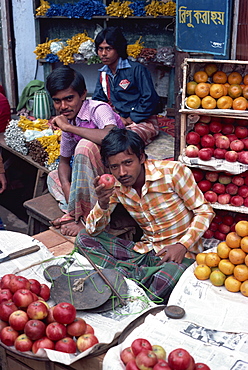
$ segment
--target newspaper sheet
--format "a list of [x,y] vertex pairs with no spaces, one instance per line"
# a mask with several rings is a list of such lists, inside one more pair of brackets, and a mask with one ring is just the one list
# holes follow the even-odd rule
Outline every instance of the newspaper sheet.
[[128,336],[123,343],[109,349],[103,360],[103,370],[122,370],[126,369],[120,359],[120,354],[122,350],[130,346],[133,340],[139,338],[144,338],[150,341],[151,345],[160,344],[165,350],[167,355],[173,350],[177,348],[184,348],[193,356],[196,362],[202,362],[208,365],[211,370],[248,370],[248,334],[243,334],[227,333],[214,330],[208,330],[203,327],[189,323],[184,320],[175,320],[167,318],[163,310],[155,316],[148,315],[143,324],[134,329]]
[[[100,344],[80,354],[68,354],[51,350],[41,350],[35,355],[30,352],[25,352],[36,357],[47,357],[52,361],[69,365],[88,355],[90,353],[105,344],[110,344],[116,336],[120,334],[130,322],[151,308],[157,305],[149,300],[143,289],[139,288],[133,281],[126,279],[128,287],[128,300],[125,306],[116,308],[102,313],[93,313],[77,310],[77,316],[84,318],[87,323],[93,326],[96,335]],[[11,252],[37,244],[41,246],[41,250],[25,257],[18,258],[18,260],[24,259],[23,262],[15,260],[1,264],[1,270],[0,277],[7,273],[16,273],[29,279],[32,278],[36,279],[41,283],[45,283],[50,287],[53,285],[44,278],[44,271],[46,267],[56,264],[61,265],[68,261],[68,256],[63,256],[55,257],[48,251],[44,245],[33,238],[29,236],[17,233],[9,232],[5,232],[4,238],[1,230],[0,237],[0,247],[3,252],[7,254]],[[73,261],[67,272],[77,271],[81,268],[89,270],[93,268],[86,258],[76,252],[72,255]],[[56,304],[51,298],[47,303],[51,306]],[[3,249],[2,245],[6,246]],[[34,258],[38,253],[39,255]]]

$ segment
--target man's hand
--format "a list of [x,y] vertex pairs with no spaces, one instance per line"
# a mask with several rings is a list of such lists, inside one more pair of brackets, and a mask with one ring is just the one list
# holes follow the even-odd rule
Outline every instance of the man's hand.
[[114,187],[110,189],[106,189],[104,184],[100,184],[99,186],[99,182],[100,176],[97,176],[94,180],[94,185],[97,197],[98,197],[98,202],[101,208],[105,210],[108,209],[109,205],[109,201],[110,197],[113,193],[114,189]]
[[185,246],[179,243],[177,243],[165,247],[155,255],[158,256],[162,256],[162,258],[160,262],[156,265],[158,266],[162,265],[165,262],[174,262],[180,264],[185,256],[187,250]]
[[124,125],[127,126],[134,123],[130,117],[124,118],[125,117],[120,117]]
[[52,126],[52,129],[56,129],[60,128],[61,130],[65,132],[70,131],[71,125],[68,121],[66,117],[64,115],[60,115],[55,117],[50,121],[50,125]]
[[5,189],[6,191],[7,186],[7,182],[6,177],[4,173],[0,174],[0,194],[4,192]]

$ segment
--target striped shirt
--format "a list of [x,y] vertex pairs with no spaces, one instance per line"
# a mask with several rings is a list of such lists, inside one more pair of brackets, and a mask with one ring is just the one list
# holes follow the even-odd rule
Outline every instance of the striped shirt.
[[197,185],[192,174],[191,170],[184,165],[177,161],[155,160],[148,160],[144,163],[146,176],[145,183],[142,188],[142,194],[140,198],[135,189],[131,187],[126,187],[116,181],[114,193],[110,199],[110,205],[108,210],[102,210],[97,203],[89,215],[86,222],[86,230],[92,236],[97,235],[104,230],[110,220],[110,215],[118,202],[121,202],[126,209],[137,222],[142,229],[144,233],[141,240],[135,244],[134,250],[142,254],[154,249],[156,253],[166,246],[177,243],[181,243],[191,252],[197,253],[203,250],[202,244],[200,239],[203,234],[208,228],[215,214],[211,206],[205,199]]

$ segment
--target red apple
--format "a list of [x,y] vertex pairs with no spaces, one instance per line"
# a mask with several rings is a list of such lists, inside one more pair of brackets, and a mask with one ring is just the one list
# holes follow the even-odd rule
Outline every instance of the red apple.
[[41,285],[39,281],[35,279],[29,279],[30,284],[30,288],[31,292],[32,292],[39,296],[41,288]]
[[[248,197],[246,198],[244,198],[244,204],[242,204],[246,207],[248,207]],[[235,231],[235,230],[234,229],[234,231]]]
[[244,164],[248,164],[248,151],[242,151],[238,153],[238,160],[239,162]]
[[236,175],[232,177],[232,183],[238,186],[239,187],[243,185],[244,185],[245,180],[244,179],[241,175]]
[[86,329],[84,334],[94,334],[94,330],[92,326],[88,324],[86,324]]
[[200,143],[201,138],[200,135],[196,132],[192,131],[188,133],[187,132],[186,139],[186,143],[190,145],[191,144],[196,145]]
[[203,179],[204,178],[204,174],[203,170],[202,170],[198,168],[191,168],[191,171],[193,175],[195,180],[197,183]]
[[218,197],[218,203],[223,204],[228,204],[230,203],[231,195],[229,194],[225,193],[223,194],[219,194]]
[[76,316],[76,310],[74,306],[70,303],[66,302],[62,302],[60,303],[59,303],[54,307],[53,314],[55,320],[60,323],[65,324],[69,324],[73,322],[75,320]]
[[218,121],[212,120],[214,121],[211,121],[209,126],[210,132],[214,133],[218,133],[222,131],[223,127],[222,123]]
[[234,125],[230,123],[226,123],[222,125],[222,134],[225,135],[232,134],[234,131]]
[[216,148],[217,147],[223,149],[228,149],[230,145],[230,142],[228,137],[223,135],[218,137],[217,137],[215,141]]
[[50,288],[45,284],[41,284],[41,288],[40,291],[39,296],[45,300],[46,301],[48,301],[50,297]]
[[12,297],[13,295],[9,289],[5,288],[4,289],[0,289],[0,303],[4,301],[8,301],[12,300]]
[[12,299],[14,303],[15,303],[18,308],[24,308],[28,307],[29,304],[32,303],[34,298],[32,293],[30,290],[26,289],[20,289],[14,292]]
[[232,181],[232,177],[230,175],[226,174],[219,174],[218,181],[222,184],[226,185],[230,183]]
[[214,183],[212,187],[212,191],[216,193],[217,194],[221,194],[225,193],[225,188],[226,188],[224,184],[217,182],[218,183]]
[[218,198],[217,194],[213,191],[208,191],[204,193],[204,197],[208,202],[213,203],[217,202],[217,198]]
[[217,231],[214,232],[214,238],[215,238],[221,241],[225,241],[226,237],[226,234],[222,233],[221,232],[217,230]]
[[234,223],[234,217],[230,215],[225,215],[223,218],[223,223],[230,226]]
[[18,331],[17,331],[10,326],[7,326],[3,328],[0,333],[0,338],[3,344],[7,345],[8,346],[13,346],[15,341],[19,334]]
[[[200,118],[199,122],[207,123],[211,122],[212,117],[211,119],[211,117],[206,115],[202,115],[201,117],[200,115]],[[220,119],[218,118],[220,117],[216,118],[216,120]]]
[[5,289],[5,288],[9,289],[9,286],[10,280],[14,277],[16,276],[13,274],[6,274],[1,278],[0,287],[1,289]]
[[237,122],[238,125],[241,126],[247,127],[248,123],[248,120],[242,119],[238,119]]
[[235,135],[239,138],[241,139],[247,137],[248,135],[248,131],[247,127],[241,126],[237,126],[235,129]]
[[170,368],[168,362],[164,361],[166,360],[158,360],[157,364],[153,367],[153,370],[171,370],[171,366]]
[[185,150],[185,155],[190,158],[194,158],[198,157],[198,153],[199,151],[198,147],[197,147],[194,145],[188,145]]
[[12,312],[9,317],[9,323],[12,328],[18,331],[20,331],[24,329],[25,325],[28,321],[29,320],[28,316],[26,312],[21,310],[17,310],[17,311]]
[[8,323],[2,320],[0,320],[0,332],[1,334],[1,330],[5,327],[8,326]]
[[203,235],[204,238],[209,239],[213,238],[214,236],[214,231],[213,231],[209,229],[208,230],[207,229]]
[[225,225],[224,223],[220,224],[219,225],[219,231],[224,234],[228,234],[230,231],[230,227],[229,225]]
[[211,370],[210,367],[203,363],[196,363],[195,366],[195,368],[193,369],[198,370]]
[[220,148],[216,148],[214,151],[214,152],[213,156],[217,159],[225,159],[225,157],[227,150],[225,149]]
[[153,351],[149,350],[143,350],[137,354],[136,359],[135,359],[137,367],[140,369],[152,369],[158,361],[156,354]]
[[230,204],[237,207],[242,206],[244,202],[244,199],[239,195],[234,195],[236,196],[232,196],[230,200]]
[[187,370],[191,364],[191,356],[187,350],[181,348],[177,348],[169,353],[168,359],[168,363],[170,367],[176,370],[178,370],[182,369]]
[[211,190],[212,186],[212,183],[208,180],[202,180],[197,184],[201,191],[204,193],[210,190]]
[[15,276],[10,280],[9,285],[9,289],[10,289],[12,293],[14,293],[18,290],[21,289],[25,289],[29,290],[30,288],[30,284],[29,280],[22,276]]
[[33,343],[31,339],[30,339],[24,334],[20,334],[16,339],[14,343],[15,349],[22,352],[31,351]]
[[216,182],[218,179],[218,172],[212,171],[207,171],[205,175],[205,179],[210,181],[211,182]]
[[97,338],[94,334],[90,334],[84,334],[80,336],[77,340],[77,347],[80,352],[83,352],[92,347],[99,342]]
[[248,197],[248,187],[247,185],[243,185],[239,187],[238,191],[238,195],[239,195],[244,198]]
[[231,144],[231,142],[238,139],[236,135],[234,134],[229,134],[225,135],[227,136]]
[[225,158],[223,158],[229,162],[236,162],[238,159],[238,153],[236,151],[232,150],[229,151],[228,150],[225,154]]
[[122,361],[125,365],[131,360],[135,360],[135,357],[132,351],[131,347],[126,347],[128,348],[123,349],[120,354],[120,357]]
[[141,351],[145,349],[148,350],[152,350],[152,346],[150,342],[146,339],[142,338],[138,338],[134,340],[131,345],[132,350],[135,356]]
[[46,326],[41,320],[29,320],[25,325],[24,329],[24,333],[32,340],[34,341],[39,339],[45,336]]
[[204,161],[207,161],[211,159],[213,153],[212,152],[210,149],[211,148],[203,148],[199,150],[198,155],[199,158]]
[[222,222],[222,216],[220,214],[216,214],[212,221],[213,222],[217,223],[218,224]]
[[244,143],[240,140],[235,140],[231,142],[230,145],[230,149],[233,151],[237,152],[241,152],[244,148]]
[[11,313],[18,310],[17,306],[15,305],[13,301],[4,301],[0,303],[0,319],[6,322],[8,322],[9,317]]
[[86,330],[86,324],[85,320],[79,317],[76,317],[74,321],[71,323],[67,325],[67,333],[71,336],[79,337],[80,336],[84,334]]
[[136,364],[136,361],[135,360],[131,360],[126,364],[126,368],[124,369],[129,370],[139,370],[139,369]]
[[220,133],[217,133],[213,134],[214,139],[216,140],[216,138],[223,135],[223,134],[219,132]]
[[75,354],[77,350],[77,346],[75,341],[70,337],[66,337],[62,339],[61,339],[55,343],[55,350],[58,351],[68,353],[73,353]]
[[194,131],[198,133],[201,136],[203,136],[209,133],[209,125],[205,124],[207,123],[197,122],[199,123],[196,123],[194,127]]
[[35,341],[32,346],[32,352],[36,354],[40,347],[41,348],[42,348],[54,350],[55,344],[53,341],[46,337],[42,337],[42,338]]
[[200,141],[201,145],[203,148],[207,148],[214,147],[215,143],[215,139],[214,139],[213,135],[209,134],[205,134],[207,135],[202,136]]
[[51,340],[56,341],[66,337],[67,333],[66,330],[66,326],[62,324],[57,322],[53,322],[53,323],[48,324],[46,328],[46,336]]
[[214,231],[218,230],[219,224],[215,222],[214,223],[214,219],[210,224],[209,229],[213,231]]
[[51,307],[48,309],[48,314],[46,318],[45,317],[45,322],[48,324],[56,321],[53,316],[53,311],[54,307],[55,306]]
[[226,185],[226,193],[227,193],[231,195],[236,195],[238,192],[238,186],[233,183],[230,183]]
[[46,318],[48,314],[48,309],[46,305],[46,304],[41,301],[35,301],[31,303],[30,303],[28,307],[27,308],[27,313],[29,318],[32,319],[38,320],[42,320]]
[[105,186],[105,189],[110,189],[114,187],[115,181],[115,177],[113,175],[109,174],[105,174],[101,175],[99,180],[98,182],[99,186],[101,184]]
[[244,145],[244,149],[247,150],[248,150],[248,137],[247,137],[243,139],[241,139]]

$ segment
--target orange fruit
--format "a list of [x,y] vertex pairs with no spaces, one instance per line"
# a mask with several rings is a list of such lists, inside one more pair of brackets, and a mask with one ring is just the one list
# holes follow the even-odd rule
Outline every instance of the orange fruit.
[[222,95],[227,95],[228,91],[228,87],[231,86],[227,83],[223,84],[222,85],[224,90],[224,94]]
[[245,258],[245,261],[244,261],[247,266],[248,266],[248,253]]
[[244,85],[248,85],[248,74],[246,74],[243,79],[243,81]]
[[227,77],[226,73],[225,73],[221,71],[218,71],[214,73],[212,77],[213,82],[216,83],[221,84],[225,84],[227,81]]
[[230,85],[233,84],[241,84],[242,80],[243,79],[241,74],[238,72],[231,72],[228,76],[228,82]]
[[196,256],[196,261],[198,265],[201,264],[205,264],[205,261],[206,253],[198,253]]
[[248,236],[246,236],[241,239],[241,243],[240,245],[242,250],[246,253],[248,253]]
[[194,81],[198,83],[203,82],[207,82],[208,78],[208,76],[206,72],[204,71],[198,71],[196,72],[195,72],[193,77]]
[[186,103],[189,108],[198,109],[201,105],[201,99],[196,95],[191,95],[187,98]]
[[248,279],[248,267],[244,264],[239,264],[241,265],[236,265],[233,272],[234,277],[238,280],[242,282]]
[[224,282],[226,278],[226,275],[219,270],[218,269],[216,270],[212,272],[211,272],[210,276],[210,280],[212,284],[216,286],[220,286],[224,285]]
[[217,245],[217,254],[218,254],[220,258],[228,258],[229,253],[231,249],[226,243],[225,241],[221,242]]
[[242,91],[243,91],[241,87],[241,85],[237,84],[232,84],[228,87],[227,92],[228,90],[228,94],[232,99],[233,97],[233,99],[241,96],[242,95]]
[[197,85],[198,84],[194,81],[191,81],[187,83],[186,86],[186,91],[187,95],[191,95],[195,94],[195,89]]
[[228,291],[233,292],[238,292],[240,291],[241,283],[241,282],[236,279],[232,274],[231,276],[227,277],[224,283],[225,286]]
[[239,248],[241,243],[241,237],[235,232],[231,232],[226,235],[226,240],[225,240],[227,245],[231,248]]
[[235,265],[228,260],[230,259],[222,259],[219,264],[218,266],[219,270],[225,274],[225,275],[229,275],[233,274],[233,272]]
[[211,273],[211,270],[209,266],[208,268],[208,266],[204,264],[201,264],[197,266],[194,271],[194,275],[195,275],[197,279],[202,280],[207,280],[209,277]]
[[215,252],[208,252],[210,253],[206,253],[205,264],[210,267],[214,267],[218,266],[219,263],[221,259],[217,253]]
[[223,95],[225,96],[220,97],[217,101],[217,108],[220,109],[231,109],[233,104],[233,99],[229,96]]
[[242,90],[242,94],[244,98],[248,99],[248,85],[244,85]]
[[232,263],[236,265],[239,264],[243,264],[245,261],[246,253],[240,248],[234,248],[236,249],[232,249],[229,254],[229,259]]
[[242,220],[240,221],[238,221],[235,226],[235,230],[238,235],[242,237],[248,236],[248,221]]
[[208,95],[210,90],[210,84],[203,82],[202,82],[198,84],[197,85],[195,88],[195,94],[201,98],[202,98]]
[[240,287],[240,291],[244,296],[248,297],[248,280],[247,280],[243,282],[242,283]]
[[218,69],[216,64],[214,63],[209,63],[205,65],[204,70],[207,74],[208,76],[212,76],[215,72],[217,72]]
[[243,97],[239,96],[241,97],[239,97],[233,100],[233,104],[232,108],[235,110],[246,110],[247,108],[247,100]]
[[209,96],[204,97],[201,102],[202,108],[205,109],[215,109],[217,104],[216,100],[212,97],[208,95]]
[[210,88],[210,91],[209,92],[212,97],[217,99],[224,95],[224,89],[222,84],[212,84]]

